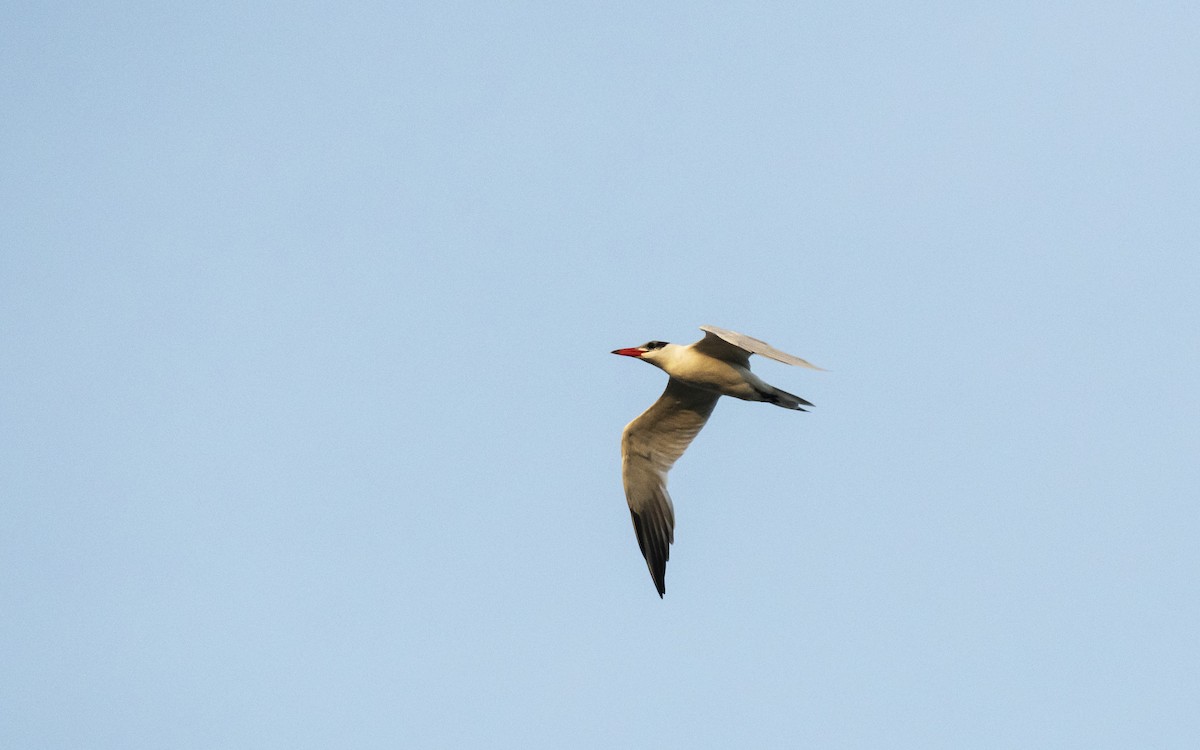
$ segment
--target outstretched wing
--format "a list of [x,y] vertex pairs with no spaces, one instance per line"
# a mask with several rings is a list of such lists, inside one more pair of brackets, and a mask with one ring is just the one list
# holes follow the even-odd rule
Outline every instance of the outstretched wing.
[[706,333],[705,338],[692,346],[700,352],[719,359],[747,366],[750,354],[758,354],[788,364],[818,370],[824,370],[796,356],[785,353],[758,339],[746,335],[712,326],[701,326],[700,329]]
[[665,570],[673,537],[674,521],[673,506],[666,487],[668,471],[687,448],[704,425],[716,404],[719,394],[691,387],[671,378],[661,397],[643,413],[627,425],[622,435],[623,483],[638,542],[660,597],[665,594]]

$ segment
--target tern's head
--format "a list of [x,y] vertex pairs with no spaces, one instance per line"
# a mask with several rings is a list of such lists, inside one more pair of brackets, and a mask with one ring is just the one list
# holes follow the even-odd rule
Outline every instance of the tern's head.
[[619,349],[612,352],[614,354],[633,357],[645,360],[656,365],[663,354],[664,350],[673,345],[660,341],[651,341],[638,347]]

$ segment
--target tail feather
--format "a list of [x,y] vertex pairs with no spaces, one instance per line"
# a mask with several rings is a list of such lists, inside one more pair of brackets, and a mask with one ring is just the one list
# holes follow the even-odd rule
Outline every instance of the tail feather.
[[758,391],[763,401],[785,408],[801,411],[808,411],[801,406],[813,406],[812,403],[802,398],[772,386],[767,386],[767,389]]

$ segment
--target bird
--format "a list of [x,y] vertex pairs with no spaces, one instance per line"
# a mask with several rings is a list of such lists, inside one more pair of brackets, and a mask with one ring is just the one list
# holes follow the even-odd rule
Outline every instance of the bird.
[[654,340],[639,346],[613,350],[612,354],[637,358],[664,370],[670,378],[660,398],[624,428],[621,440],[623,484],[637,540],[660,598],[665,597],[665,573],[675,526],[674,508],[667,487],[667,473],[705,425],[721,395],[748,401],[764,402],[800,412],[814,405],[805,399],[769,385],[750,371],[749,356],[756,354],[790,365],[823,370],[807,361],[781,351],[754,337],[708,325],[700,327],[705,337],[687,346]]

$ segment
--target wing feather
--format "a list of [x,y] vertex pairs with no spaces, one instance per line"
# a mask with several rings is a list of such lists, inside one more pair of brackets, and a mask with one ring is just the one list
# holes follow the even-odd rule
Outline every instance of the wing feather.
[[758,339],[746,335],[712,326],[699,327],[706,334],[704,339],[692,345],[697,350],[716,358],[747,366],[750,354],[758,354],[787,364],[819,370],[823,369],[793,355],[785,353]]
[[666,485],[668,472],[703,427],[716,404],[719,394],[692,387],[670,378],[664,392],[653,405],[627,425],[622,435],[623,477],[624,487],[638,543],[660,597],[665,594],[665,570],[675,523],[673,507]]

